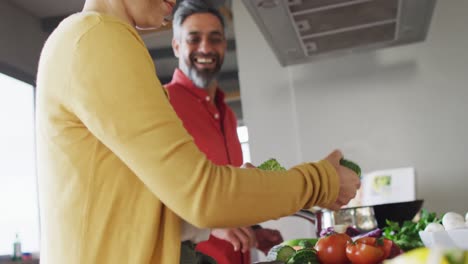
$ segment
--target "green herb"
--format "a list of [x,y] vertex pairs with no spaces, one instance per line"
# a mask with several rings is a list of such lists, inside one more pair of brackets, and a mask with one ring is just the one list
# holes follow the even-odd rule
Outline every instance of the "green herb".
[[399,246],[402,250],[407,251],[416,248],[421,247],[425,247],[419,236],[419,231],[423,231],[429,223],[441,223],[441,219],[437,217],[436,213],[429,213],[426,209],[422,209],[420,219],[416,222],[408,221],[404,221],[401,227],[398,222],[386,220],[386,225],[383,229],[383,233],[384,237],[390,239]]
[[260,165],[259,164],[258,168],[263,170],[280,171],[285,171],[286,169],[280,165],[278,161],[276,159],[272,158],[264,162]]

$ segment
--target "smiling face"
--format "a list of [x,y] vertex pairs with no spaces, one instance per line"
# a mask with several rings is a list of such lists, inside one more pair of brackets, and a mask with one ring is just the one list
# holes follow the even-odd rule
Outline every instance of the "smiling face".
[[126,15],[133,23],[137,28],[144,29],[151,29],[160,27],[165,21],[165,17],[168,17],[172,15],[172,11],[175,5],[175,0],[123,0]]
[[179,68],[193,81],[196,86],[204,88],[208,87],[211,82],[217,77],[223,63],[226,46],[226,41],[224,33],[224,29],[219,19],[211,13],[197,13],[186,18],[181,27],[179,34],[174,38],[172,43],[175,55],[179,60]]

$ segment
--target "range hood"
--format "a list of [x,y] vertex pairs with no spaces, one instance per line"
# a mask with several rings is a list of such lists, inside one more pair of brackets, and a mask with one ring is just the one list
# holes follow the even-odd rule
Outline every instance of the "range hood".
[[298,0],[242,0],[245,5],[283,66],[310,62],[322,57],[333,56],[354,52],[371,50],[423,41],[427,35],[436,0]]

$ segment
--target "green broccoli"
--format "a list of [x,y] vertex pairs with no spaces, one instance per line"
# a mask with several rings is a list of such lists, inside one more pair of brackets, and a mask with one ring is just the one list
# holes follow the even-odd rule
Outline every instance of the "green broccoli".
[[278,171],[285,171],[286,169],[280,165],[278,161],[276,159],[272,158],[264,162],[256,168],[258,168],[263,170]]

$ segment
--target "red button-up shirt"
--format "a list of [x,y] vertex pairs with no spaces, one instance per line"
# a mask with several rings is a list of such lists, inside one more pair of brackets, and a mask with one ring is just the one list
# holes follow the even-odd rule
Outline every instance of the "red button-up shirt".
[[[221,165],[228,165],[241,166],[243,162],[242,152],[237,133],[237,121],[234,113],[224,101],[224,93],[217,88],[214,100],[215,104],[210,103],[211,99],[205,90],[197,87],[193,83],[182,71],[176,69],[171,82],[165,86],[168,92],[170,102],[187,130],[193,137],[196,144],[200,150],[206,154],[207,158],[216,164]],[[214,258],[220,264],[243,264],[250,263],[250,254],[242,254],[233,250],[233,246],[229,242],[210,236],[209,240],[198,244],[196,249]]]
[[241,166],[243,162],[241,146],[237,134],[237,121],[234,113],[224,101],[224,93],[219,89],[217,89],[214,100],[216,105],[210,103],[211,98],[205,90],[197,87],[193,83],[182,71],[176,69],[171,82],[165,86],[169,95],[169,99],[175,111],[183,122],[184,126],[193,137],[196,144],[202,152],[206,154],[207,158],[218,165],[228,165]]

